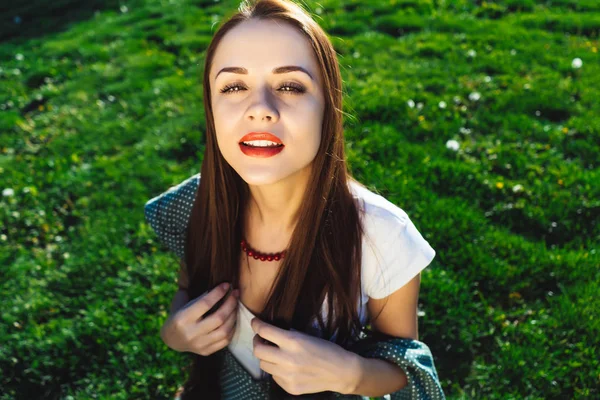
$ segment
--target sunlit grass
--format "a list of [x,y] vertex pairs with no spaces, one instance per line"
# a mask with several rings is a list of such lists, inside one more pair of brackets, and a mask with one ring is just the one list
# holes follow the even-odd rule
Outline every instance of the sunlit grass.
[[[419,338],[430,346],[447,398],[593,398],[599,396],[599,257],[600,65],[598,61],[600,4],[594,0],[472,2],[396,1],[307,1],[320,24],[329,32],[338,52],[345,85],[346,132],[348,160],[357,178],[404,209],[438,254],[422,275]],[[204,150],[204,117],[200,83],[205,49],[211,38],[213,24],[236,7],[237,1],[185,1],[61,2],[68,24],[50,14],[56,3],[38,0],[26,6],[5,6],[0,49],[0,262],[3,323],[0,327],[0,399],[74,398],[169,399],[184,379],[185,356],[166,348],[158,334],[175,290],[177,262],[143,219],[143,204],[149,199],[198,171]]]

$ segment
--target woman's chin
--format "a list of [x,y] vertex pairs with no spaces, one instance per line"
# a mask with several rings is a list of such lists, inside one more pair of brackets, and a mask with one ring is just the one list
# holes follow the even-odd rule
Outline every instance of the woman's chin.
[[250,176],[251,175],[245,175],[247,176],[242,176],[242,178],[248,185],[253,186],[265,186],[274,184],[282,180],[282,178],[280,177],[268,176],[261,176],[259,177],[254,175]]

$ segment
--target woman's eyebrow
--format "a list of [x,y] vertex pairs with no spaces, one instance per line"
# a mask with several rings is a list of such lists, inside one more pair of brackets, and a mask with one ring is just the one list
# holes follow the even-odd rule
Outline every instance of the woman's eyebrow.
[[[299,66],[290,65],[273,68],[272,72],[274,74],[282,74],[297,71],[303,72],[306,74],[314,81],[314,79],[310,72]],[[214,79],[216,80],[221,72],[227,72],[239,74],[248,74],[248,69],[241,67],[225,67],[220,70],[216,75]]]

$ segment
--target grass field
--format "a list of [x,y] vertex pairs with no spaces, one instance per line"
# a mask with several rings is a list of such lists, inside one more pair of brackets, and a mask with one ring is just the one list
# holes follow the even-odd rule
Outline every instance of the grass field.
[[[600,2],[593,0],[410,1],[324,0],[306,2],[337,48],[344,78],[347,152],[352,172],[361,181],[405,210],[438,254],[422,275],[419,334],[432,350],[444,390],[449,399],[600,399],[600,220],[600,64],[599,60]],[[219,20],[237,7],[237,1],[167,0],[107,1],[35,0],[0,6],[0,294],[2,301],[0,338],[0,399],[170,399],[182,380],[186,356],[166,348],[158,334],[175,291],[177,263],[144,220],[143,205],[149,199],[198,171],[203,156],[205,127],[201,83],[204,51]]]

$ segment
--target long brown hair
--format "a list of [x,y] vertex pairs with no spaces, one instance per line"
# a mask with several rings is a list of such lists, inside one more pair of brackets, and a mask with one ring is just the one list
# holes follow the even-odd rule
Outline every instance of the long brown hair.
[[[218,28],[207,50],[204,69],[203,87],[206,122],[206,146],[201,171],[201,177],[187,233],[185,262],[190,284],[188,289],[190,300],[226,281],[239,288],[240,243],[244,229],[244,214],[249,197],[248,185],[224,159],[217,145],[211,101],[209,74],[216,49],[225,34],[241,22],[253,19],[285,21],[306,36],[313,47],[324,85],[325,105],[320,147],[312,165],[312,172],[299,212],[299,218],[264,309],[257,317],[280,328],[308,332],[313,318],[317,318],[323,338],[330,340],[335,333],[334,342],[345,348],[356,338],[361,328],[357,307],[361,292],[361,239],[363,231],[359,211],[348,185],[350,180],[360,185],[349,173],[345,158],[342,111],[342,81],[335,50],[323,29],[297,4],[284,0],[242,1],[237,11]],[[222,367],[222,350],[208,356],[192,355],[191,371],[181,399],[221,398],[218,375]],[[282,398],[285,393],[272,379],[271,398]],[[321,310],[327,294],[328,320],[323,322]],[[317,397],[326,398],[330,392],[323,392]]]

